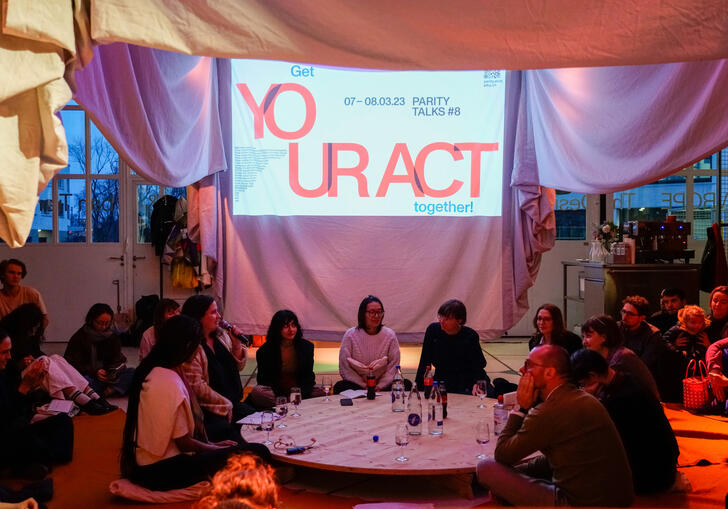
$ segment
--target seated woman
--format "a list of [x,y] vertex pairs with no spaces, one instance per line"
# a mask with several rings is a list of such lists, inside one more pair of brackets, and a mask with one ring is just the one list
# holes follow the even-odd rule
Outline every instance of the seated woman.
[[437,312],[438,322],[431,323],[426,330],[419,364],[415,380],[419,388],[423,388],[426,365],[435,366],[435,380],[445,382],[447,391],[451,393],[471,394],[478,380],[486,380],[489,394],[495,392],[485,371],[486,362],[481,348],[478,334],[466,325],[467,314],[465,305],[459,300],[451,299],[442,304]]
[[334,384],[334,394],[351,389],[366,389],[366,380],[371,368],[376,380],[376,390],[390,390],[396,369],[400,362],[400,353],[396,333],[391,329],[382,325],[384,310],[381,300],[369,294],[360,304],[358,312],[358,325],[347,330],[342,339],[339,355],[339,370],[342,380]]
[[705,331],[712,344],[728,335],[728,286],[717,286],[712,291],[709,298],[710,314],[708,318],[710,322]]
[[609,367],[617,371],[629,373],[651,393],[659,400],[660,396],[655,380],[647,367],[634,352],[623,346],[624,339],[616,322],[612,317],[605,315],[591,316],[582,326],[583,344],[585,348],[596,351],[606,359]]
[[725,402],[728,391],[728,336],[712,344],[708,349],[706,355],[706,363],[714,395],[721,402]]
[[239,372],[243,369],[247,360],[247,350],[239,340],[231,340],[228,334],[218,327],[221,318],[215,300],[207,295],[196,295],[187,299],[182,308],[182,314],[193,318],[200,322],[203,335],[201,347],[183,367],[183,371],[198,399],[203,410],[207,432],[212,440],[219,440],[226,438],[241,440],[238,427],[232,424],[255,411],[251,406],[242,402],[243,390]]
[[148,354],[155,343],[162,325],[165,321],[172,317],[180,314],[180,305],[172,299],[165,298],[160,300],[154,310],[153,325],[143,332],[139,348],[139,361],[141,362]]
[[266,337],[266,341],[258,350],[256,356],[258,370],[257,377],[257,385],[249,396],[251,402],[258,408],[272,407],[275,403],[275,396],[288,396],[292,387],[299,387],[303,398],[323,396],[323,391],[314,387],[315,381],[315,375],[313,370],[314,358],[314,344],[304,339],[299,321],[296,315],[291,310],[279,310],[273,315]]
[[126,359],[121,350],[121,340],[111,329],[113,317],[113,312],[109,305],[102,303],[96,303],[89,310],[85,319],[85,323],[70,339],[64,354],[65,359],[85,377],[96,392],[106,397],[113,395],[125,395],[130,385],[134,369],[126,366]]
[[50,466],[57,463],[66,463],[72,460],[74,435],[72,419],[66,414],[61,413],[36,422],[31,422],[34,413],[32,401],[18,391],[20,377],[7,372],[7,368],[11,361],[12,341],[7,332],[0,329],[0,470],[9,469],[16,476],[41,479],[48,474]]
[[18,389],[23,395],[39,391],[44,398],[32,398],[36,400],[51,398],[72,400],[85,412],[92,415],[100,415],[116,410],[116,406],[110,404],[96,393],[85,378],[61,356],[57,355],[46,356],[40,347],[43,337],[44,314],[36,304],[23,304],[0,320],[0,327],[6,330],[13,341],[12,352],[12,360],[7,368],[11,372],[16,372],[21,382]]
[[564,347],[570,355],[576,351],[582,348],[582,342],[578,335],[565,329],[562,314],[558,307],[547,302],[539,307],[534,317],[533,322],[536,331],[529,341],[529,351],[537,346],[547,344],[553,344]]
[[[202,335],[200,323],[186,316],[171,317],[162,327],[158,340],[147,357],[142,362],[136,371],[129,392],[129,402],[123,438],[120,464],[122,476],[148,489],[162,491],[183,488],[208,479],[216,472],[224,467],[229,456],[240,450],[234,441],[211,442],[207,440],[200,410],[193,392],[189,390],[179,372],[182,364],[190,359],[201,343]],[[270,458],[268,450],[264,446],[260,452]]]

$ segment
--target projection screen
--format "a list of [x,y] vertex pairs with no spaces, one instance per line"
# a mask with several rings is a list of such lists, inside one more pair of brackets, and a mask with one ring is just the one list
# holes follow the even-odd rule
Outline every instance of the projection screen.
[[225,181],[226,317],[253,333],[264,333],[273,312],[284,308],[296,311],[309,339],[340,339],[341,332],[356,324],[357,304],[370,293],[382,299],[386,313],[384,323],[394,329],[402,340],[419,340],[442,302],[452,297],[464,301],[468,309],[468,324],[485,335],[502,329],[501,295],[502,213],[506,72],[497,70],[465,71],[381,71],[345,69],[277,61],[232,60],[230,77],[231,113],[230,165]]

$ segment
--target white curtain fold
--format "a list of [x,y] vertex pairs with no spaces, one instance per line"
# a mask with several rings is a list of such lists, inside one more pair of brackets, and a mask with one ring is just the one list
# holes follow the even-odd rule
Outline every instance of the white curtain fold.
[[226,168],[224,157],[218,102],[216,65],[213,58],[191,56],[116,43],[96,48],[95,57],[85,69],[76,72],[77,100],[91,115],[99,129],[134,170],[153,182],[170,186],[184,186],[198,181],[208,175]]
[[723,0],[613,0],[606,2],[575,0],[465,0],[454,2],[419,0],[353,2],[346,0],[322,0],[314,2],[292,2],[285,0],[218,0],[213,3],[185,0],[154,2],[146,0],[98,0],[92,2],[92,36],[100,43],[119,41],[193,54],[237,58],[272,58],[330,65],[392,69],[527,69],[642,64],[723,58],[728,57],[728,11]]

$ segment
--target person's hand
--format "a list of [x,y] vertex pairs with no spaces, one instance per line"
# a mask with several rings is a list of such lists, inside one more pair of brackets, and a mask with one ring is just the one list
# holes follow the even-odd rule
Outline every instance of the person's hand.
[[701,342],[706,348],[710,347],[711,343],[706,332],[703,332],[698,335],[698,338]]
[[675,341],[675,345],[682,348],[683,347],[687,346],[689,340],[688,340],[687,336],[681,333],[676,339]]
[[478,385],[479,384],[475,383],[472,388],[471,393],[474,396],[479,396],[480,392],[479,391]]
[[238,445],[236,441],[230,440],[222,440],[224,441],[214,442],[213,441],[213,445],[217,447],[222,449],[223,448],[232,447]]
[[106,370],[102,368],[97,371],[96,376],[97,379],[104,382],[108,381],[108,374]]
[[712,372],[709,373],[709,377],[715,397],[721,402],[726,400],[726,395],[728,387],[728,378],[721,373]]
[[19,503],[6,503],[0,502],[0,509],[38,509],[38,505],[34,498],[29,498]]
[[518,385],[516,397],[519,406],[525,409],[530,409],[537,399],[537,395],[532,374],[527,371],[522,377]]

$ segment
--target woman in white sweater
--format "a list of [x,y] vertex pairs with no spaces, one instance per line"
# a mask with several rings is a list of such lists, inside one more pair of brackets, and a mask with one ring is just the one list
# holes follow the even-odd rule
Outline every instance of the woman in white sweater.
[[400,358],[399,346],[395,332],[391,329],[382,325],[384,310],[381,300],[375,296],[369,295],[361,302],[358,312],[358,325],[346,331],[342,340],[339,357],[339,370],[342,380],[336,383],[334,387],[334,394],[350,389],[366,389],[366,381],[368,373],[371,368],[376,379],[376,390],[388,390],[391,386]]

